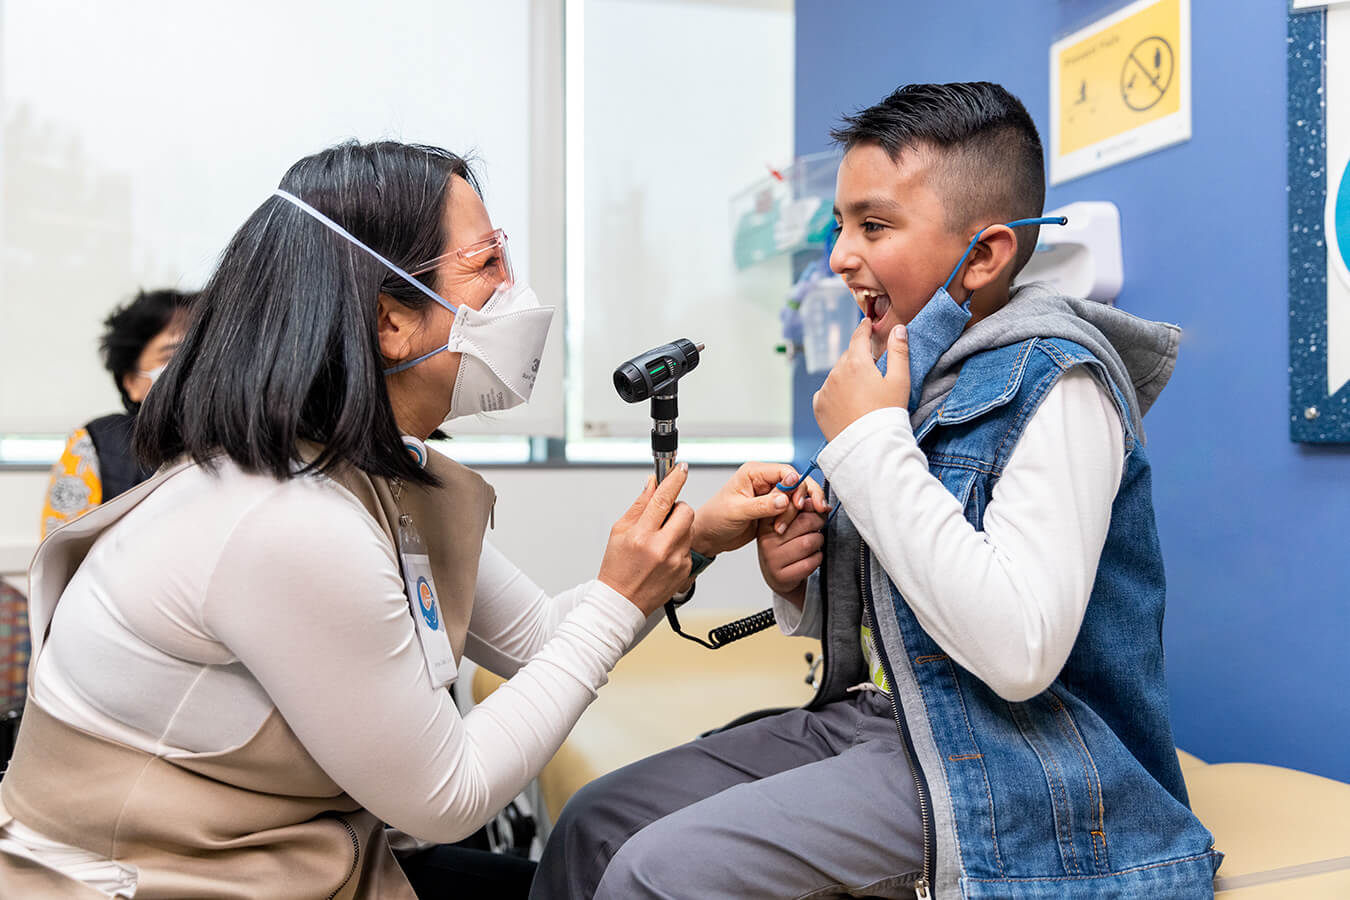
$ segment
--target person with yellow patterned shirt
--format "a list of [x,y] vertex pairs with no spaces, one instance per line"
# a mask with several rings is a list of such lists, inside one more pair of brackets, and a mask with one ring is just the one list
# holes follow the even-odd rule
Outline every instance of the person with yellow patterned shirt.
[[60,459],[53,465],[41,517],[41,537],[139,483],[152,474],[140,467],[131,451],[131,437],[140,403],[173,355],[184,333],[188,310],[195,294],[169,289],[139,292],[130,302],[113,310],[104,323],[105,330],[100,341],[100,355],[122,398],[125,412],[100,417],[74,430],[69,437]]

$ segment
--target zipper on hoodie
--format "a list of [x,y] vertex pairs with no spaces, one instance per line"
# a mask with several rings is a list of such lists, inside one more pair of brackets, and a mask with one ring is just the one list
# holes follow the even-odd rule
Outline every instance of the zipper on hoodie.
[[360,845],[358,835],[347,819],[341,816],[336,816],[336,821],[340,822],[346,830],[352,843],[352,860],[350,868],[343,880],[328,896],[325,900],[333,900],[343,890],[357,870],[360,852]]
[[[873,639],[872,647],[879,657],[890,689],[888,696],[906,760],[909,766],[918,799],[923,835],[923,865],[921,877],[915,884],[917,900],[929,900],[932,873],[936,866],[935,855],[935,829],[930,812],[930,795],[923,774],[916,761],[916,755],[905,719],[901,715],[895,696],[898,682],[880,640]],[[866,545],[862,541],[859,552],[859,572],[864,618],[873,635],[880,634],[873,610]]]

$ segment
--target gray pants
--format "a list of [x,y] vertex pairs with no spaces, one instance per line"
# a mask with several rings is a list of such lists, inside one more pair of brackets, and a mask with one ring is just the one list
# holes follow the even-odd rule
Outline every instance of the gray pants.
[[864,693],[813,712],[794,710],[714,734],[638,762],[591,782],[568,802],[546,845],[530,895],[533,900],[720,898],[914,897],[912,886],[922,867],[922,828],[912,779],[887,696]]

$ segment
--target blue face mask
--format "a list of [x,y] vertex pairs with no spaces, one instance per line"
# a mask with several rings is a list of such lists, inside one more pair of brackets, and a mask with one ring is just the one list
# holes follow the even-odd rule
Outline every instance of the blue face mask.
[[[906,326],[909,353],[910,391],[907,409],[912,410],[918,406],[924,383],[941,356],[952,347],[963,332],[971,317],[969,295],[963,303],[958,303],[949,292],[950,285],[988,227],[976,234],[947,279]],[[1067,217],[1040,217],[1015,220],[1005,224],[1010,228],[1028,225],[1066,225]],[[875,362],[880,372],[886,375],[888,354],[883,352]],[[803,479],[817,468],[816,458],[824,445],[810,459],[807,470],[801,474]],[[778,488],[786,491],[792,488],[779,483]]]

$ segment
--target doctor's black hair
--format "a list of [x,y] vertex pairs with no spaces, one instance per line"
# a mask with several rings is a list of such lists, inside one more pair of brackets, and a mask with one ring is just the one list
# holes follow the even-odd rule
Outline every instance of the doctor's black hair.
[[[366,253],[282,197],[269,196],[232,237],[195,305],[193,320],[179,349],[142,406],[135,433],[135,452],[151,469],[184,455],[203,465],[224,454],[247,472],[269,474],[282,481],[309,469],[325,471],[346,463],[371,475],[425,484],[437,482],[405,451],[387,391],[377,333],[377,298],[382,292],[419,311],[433,301]],[[352,140],[300,160],[282,178],[280,188],[305,201],[405,271],[444,252],[447,242],[445,210],[451,176],[459,176],[482,194],[467,160],[441,148],[386,141],[364,144]],[[307,466],[301,458],[300,441],[322,445],[322,453]],[[416,277],[434,290],[434,271]]]
[[[831,137],[847,150],[861,144],[876,144],[896,162],[905,151],[933,151],[941,184],[937,186],[945,206],[947,228],[968,238],[983,225],[1041,216],[1045,197],[1044,153],[1036,126],[1021,102],[1000,85],[988,82],[960,82],[944,84],[911,84],[900,87],[881,102],[843,118],[843,125],[831,131]],[[1013,231],[1018,232],[1018,251],[1011,274],[1016,275],[1031,256],[1037,241],[1039,226],[1021,226]]]
[[150,291],[141,290],[128,302],[113,309],[103,323],[104,330],[99,343],[100,354],[105,368],[111,375],[128,413],[135,413],[140,406],[130,398],[123,383],[125,376],[138,371],[140,357],[148,344],[171,324],[176,314],[187,310],[196,294],[172,289],[161,289]]

